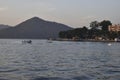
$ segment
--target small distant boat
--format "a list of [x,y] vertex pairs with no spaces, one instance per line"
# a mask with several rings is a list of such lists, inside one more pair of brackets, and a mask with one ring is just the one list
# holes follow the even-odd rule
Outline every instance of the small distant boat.
[[30,40],[23,40],[22,43],[25,44],[27,43],[30,44],[33,42]]
[[47,40],[47,43],[52,43],[53,42],[51,38]]

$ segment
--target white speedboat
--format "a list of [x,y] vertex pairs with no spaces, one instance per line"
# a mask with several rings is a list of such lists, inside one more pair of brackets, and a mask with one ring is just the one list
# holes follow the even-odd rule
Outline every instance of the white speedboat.
[[53,42],[51,38],[47,40],[47,43],[52,43]]
[[30,40],[23,40],[22,43],[25,44],[27,43],[30,44],[33,42]]

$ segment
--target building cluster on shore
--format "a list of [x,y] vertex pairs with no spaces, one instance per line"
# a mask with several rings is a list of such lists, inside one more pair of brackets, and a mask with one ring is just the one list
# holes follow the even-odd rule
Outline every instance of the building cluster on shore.
[[120,31],[120,24],[114,24],[116,25],[111,25],[107,28],[110,28],[107,30],[111,31],[118,32]]

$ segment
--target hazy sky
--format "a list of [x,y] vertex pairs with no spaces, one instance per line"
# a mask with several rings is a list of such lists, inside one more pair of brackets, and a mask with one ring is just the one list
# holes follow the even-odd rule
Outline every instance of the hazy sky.
[[77,27],[88,26],[91,21],[96,21],[94,20],[101,21],[105,19],[110,20],[115,24],[116,22],[116,24],[120,23],[120,0],[0,0],[0,24],[4,24],[13,25],[13,26],[23,21],[32,17],[37,16],[46,20],[59,22],[62,23],[69,25],[73,27]]

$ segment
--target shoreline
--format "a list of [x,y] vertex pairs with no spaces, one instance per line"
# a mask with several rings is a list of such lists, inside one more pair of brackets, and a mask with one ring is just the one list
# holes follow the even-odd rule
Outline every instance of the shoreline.
[[110,40],[89,40],[85,39],[81,40],[77,40],[67,39],[59,39],[54,41],[66,41],[79,42],[120,42],[120,41]]
[[[70,39],[61,39],[57,38],[59,39],[51,39],[53,41],[64,41],[77,42],[120,42],[120,41],[110,40],[100,40],[88,39],[80,39],[76,40]],[[45,39],[33,38],[35,39],[29,38],[0,38],[1,40],[4,39],[13,39],[24,40],[28,39],[27,40],[29,39],[30,40],[49,40],[49,39]]]

